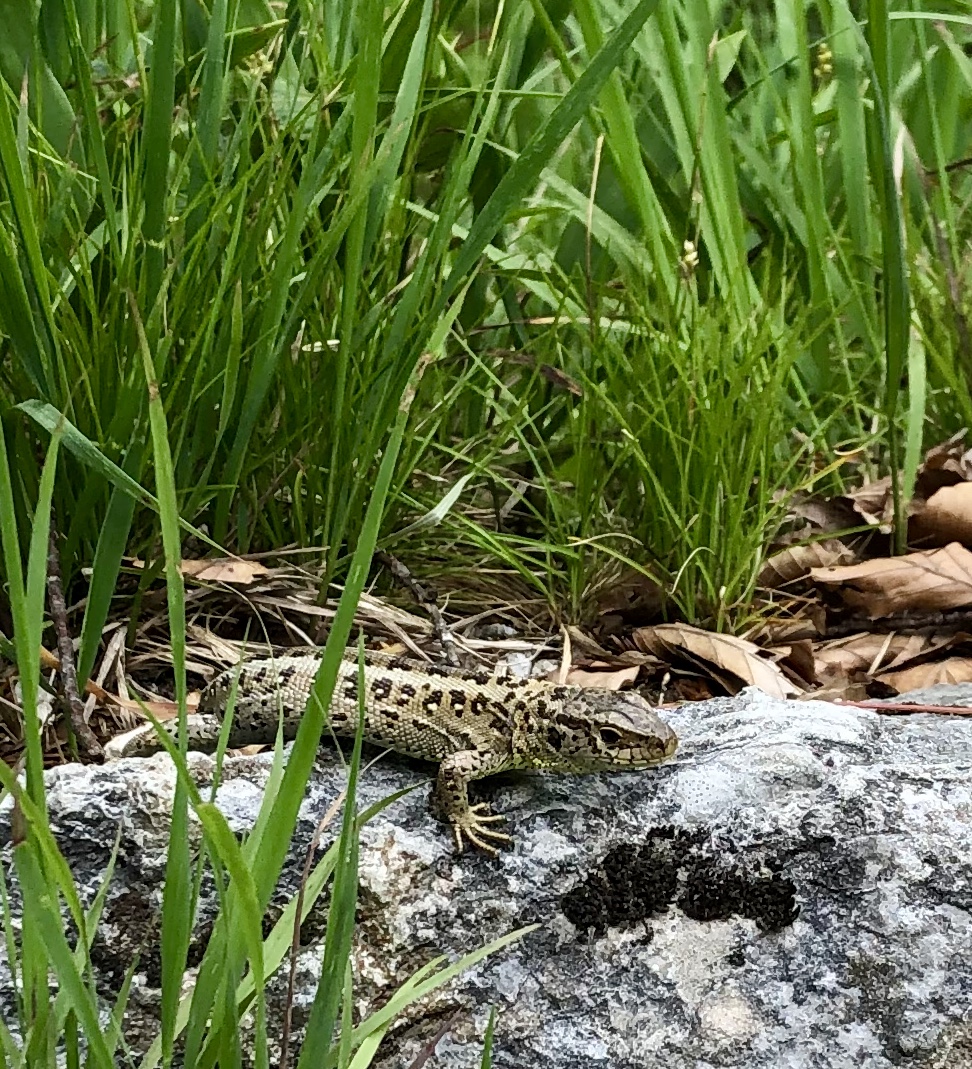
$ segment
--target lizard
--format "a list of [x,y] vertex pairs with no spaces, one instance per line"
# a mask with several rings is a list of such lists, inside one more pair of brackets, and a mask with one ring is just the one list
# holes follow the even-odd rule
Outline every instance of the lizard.
[[[678,743],[674,732],[639,694],[503,676],[494,671],[448,668],[381,653],[369,653],[364,659],[364,741],[439,765],[433,801],[451,827],[458,852],[468,843],[494,856],[513,839],[492,825],[505,820],[485,803],[469,804],[468,783],[512,768],[572,773],[645,769],[673,755]],[[197,712],[187,717],[188,749],[214,751],[235,683],[236,698],[229,738],[230,747],[273,742],[280,725],[285,740],[293,740],[310,695],[323,650],[249,660],[217,676],[202,692]],[[354,737],[359,717],[357,650],[350,649],[342,660],[329,708],[329,723],[334,736]],[[144,756],[162,749],[153,726],[145,725],[111,750],[110,757]],[[162,727],[176,737],[177,721],[166,721]]]

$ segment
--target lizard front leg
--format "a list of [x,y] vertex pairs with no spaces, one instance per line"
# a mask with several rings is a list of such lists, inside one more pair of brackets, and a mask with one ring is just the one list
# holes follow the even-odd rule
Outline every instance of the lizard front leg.
[[502,771],[510,766],[508,755],[472,750],[463,750],[447,756],[440,764],[434,793],[436,802],[444,818],[451,825],[459,852],[463,851],[465,838],[476,847],[493,856],[499,855],[499,847],[485,840],[492,840],[500,844],[512,842],[511,836],[488,826],[504,820],[503,816],[493,813],[488,803],[470,805],[468,797],[468,782]]

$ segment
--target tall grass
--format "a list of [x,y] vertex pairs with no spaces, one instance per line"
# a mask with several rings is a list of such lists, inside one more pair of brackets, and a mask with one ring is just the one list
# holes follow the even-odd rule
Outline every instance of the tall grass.
[[[518,324],[498,298],[482,317],[493,327],[471,334],[416,408],[442,459],[419,461],[429,474],[470,477],[459,516],[413,553],[419,565],[460,576],[458,594],[480,585],[479,608],[499,595],[488,574],[503,566],[552,621],[589,619],[598,609],[594,592],[620,551],[653,577],[668,613],[719,627],[745,626],[758,567],[787,494],[811,482],[824,493],[842,489],[840,465],[827,465],[834,447],[855,443],[868,448],[874,474],[894,468],[905,500],[923,447],[968,423],[969,373],[961,354],[968,338],[968,180],[962,145],[968,133],[969,68],[960,44],[969,38],[969,19],[927,11],[873,12],[841,2],[813,7],[782,1],[770,9],[666,3],[637,39],[623,74],[625,93],[602,98],[602,122],[576,131],[571,153],[550,162],[530,214],[517,223],[511,254],[493,259],[491,267],[521,289]],[[594,20],[618,14],[608,5],[578,5],[561,30],[581,48],[592,38]],[[632,157],[616,141],[627,120],[610,117],[618,106],[631,113],[639,140],[639,175],[619,172]],[[647,235],[633,189],[648,180],[664,224]],[[651,337],[643,360],[617,359],[630,336]],[[633,464],[619,443],[627,440],[634,405],[640,450]],[[659,239],[668,244],[661,264],[651,253]],[[711,403],[714,381],[722,381],[723,403]],[[535,110],[540,104],[525,96],[517,108]]]
[[[877,417],[887,449],[878,462],[900,466],[918,454],[923,436],[956,428],[968,417],[968,375],[963,361],[967,177],[960,163],[971,78],[963,48],[969,21],[947,13],[788,2],[742,9],[665,1],[632,41],[578,128],[532,146],[544,153],[538,183],[523,182],[523,153],[625,10],[611,0],[555,6],[510,2],[492,14],[468,4],[296,5],[286,23],[260,3],[151,7],[75,2],[58,18],[20,20],[0,56],[10,95],[0,135],[6,202],[0,274],[7,351],[0,386],[8,405],[35,398],[49,404],[138,482],[151,477],[148,419],[127,294],[134,295],[165,396],[180,514],[222,544],[248,550],[294,542],[328,546],[328,576],[344,572],[360,527],[377,450],[404,382],[442,301],[471,278],[455,323],[481,370],[471,373],[456,339],[446,338],[447,367],[426,376],[412,417],[440,430],[408,439],[381,536],[390,539],[410,507],[400,496],[415,469],[434,476],[459,427],[465,455],[482,471],[496,452],[480,431],[503,420],[480,378],[492,352],[526,353],[554,368],[581,321],[645,316],[672,337],[720,315],[727,337],[786,300],[795,328],[783,345],[796,358],[786,387],[793,423],[821,449],[870,437]],[[159,538],[157,519],[99,476],[84,482],[72,456],[54,488],[59,515],[70,517],[67,557],[74,570],[98,557],[81,664],[88,669],[123,550],[150,551]],[[490,369],[521,391],[517,408],[530,419],[552,404],[567,427],[570,398],[533,389],[507,361]],[[35,451],[36,428],[6,419],[18,459]],[[25,458],[14,493],[35,493],[37,475]],[[612,536],[620,503],[614,499],[593,533]],[[908,314],[909,263],[920,270],[913,314]],[[513,169],[516,195],[494,197]],[[767,477],[785,486],[789,458]],[[893,170],[896,150],[902,158],[901,196]],[[732,561],[716,585],[735,586]],[[644,546],[641,562],[658,558],[659,546]],[[648,488],[648,510],[665,509]],[[561,329],[533,325],[560,316]],[[550,539],[541,524],[528,537]],[[136,30],[147,29],[149,57]]]

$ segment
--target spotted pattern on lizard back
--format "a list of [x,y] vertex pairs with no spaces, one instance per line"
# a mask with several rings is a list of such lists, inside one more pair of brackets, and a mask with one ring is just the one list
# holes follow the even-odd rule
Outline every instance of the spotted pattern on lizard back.
[[[444,668],[378,654],[365,657],[364,735],[365,741],[440,765],[434,793],[439,808],[452,827],[458,849],[467,841],[491,854],[511,838],[491,826],[502,819],[485,804],[469,805],[468,782],[509,769],[529,769],[574,773],[644,769],[673,755],[678,741],[670,727],[636,694],[501,677],[495,673]],[[229,742],[232,747],[273,742],[280,724],[287,741],[295,736],[320,663],[319,651],[250,661],[217,677],[202,694],[198,712],[188,718],[189,749],[215,749],[234,682],[238,685]],[[358,664],[353,650],[341,664],[329,710],[330,728],[336,736],[354,737],[358,719]],[[151,725],[126,740],[111,756],[139,756],[161,748]],[[165,728],[175,735],[177,724],[167,721]]]

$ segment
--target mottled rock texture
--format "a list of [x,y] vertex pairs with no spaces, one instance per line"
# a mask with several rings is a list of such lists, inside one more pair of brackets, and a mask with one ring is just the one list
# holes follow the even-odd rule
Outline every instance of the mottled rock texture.
[[[498,859],[453,856],[449,836],[430,814],[422,788],[373,819],[363,832],[360,917],[354,957],[361,1009],[376,1007],[412,971],[435,954],[459,955],[528,922],[541,928],[418,1008],[389,1035],[378,1064],[404,1067],[448,1024],[429,1067],[476,1067],[489,1006],[498,1010],[494,1065],[511,1069],[783,1067],[972,1067],[972,847],[972,720],[928,715],[896,717],[818,703],[783,703],[749,691],[738,698],[687,706],[668,715],[683,741],[675,762],[654,771],[575,778],[519,775],[486,782],[481,791],[509,816],[517,846]],[[173,775],[162,755],[99,768],[65,767],[48,773],[52,827],[87,898],[94,894],[117,834],[121,853],[95,957],[106,991],[119,981],[136,950],[142,958],[127,1028],[135,1045],[152,1033],[160,965],[154,948]],[[306,799],[280,898],[294,891],[313,830],[345,781],[338,755],[325,748]],[[218,800],[235,832],[252,826],[269,766],[269,755],[228,761]],[[359,803],[371,802],[424,776],[425,767],[389,756],[365,774]],[[298,971],[297,1022],[310,1002],[320,965],[323,906],[305,924]],[[215,906],[206,888],[192,953],[197,962]],[[929,700],[972,704],[968,689],[932,694]],[[11,1013],[9,981],[0,976],[0,1011]],[[204,783],[213,765],[203,756],[193,758],[197,778]],[[0,831],[9,840],[9,807],[0,811]],[[272,994],[276,1010],[283,1000],[282,983]]]

